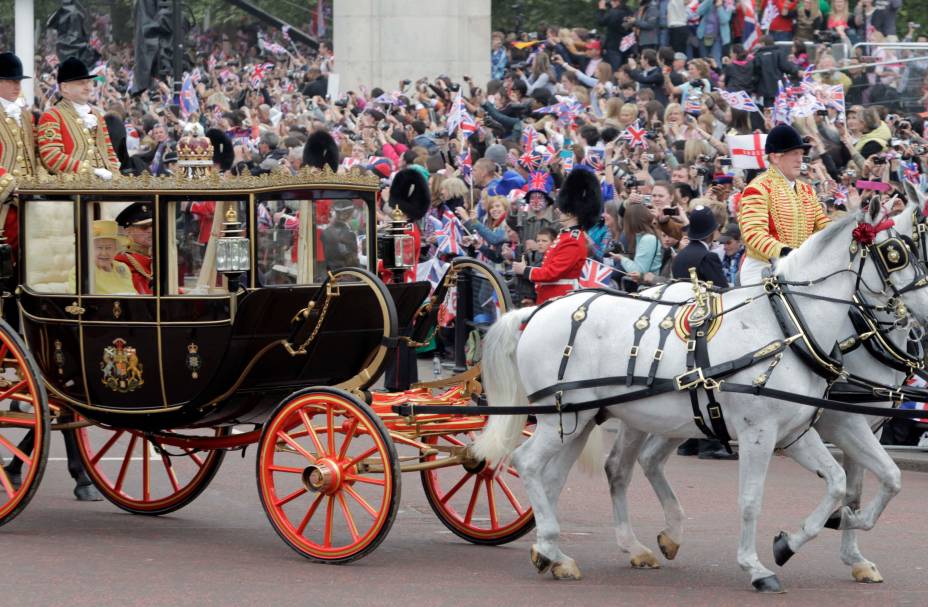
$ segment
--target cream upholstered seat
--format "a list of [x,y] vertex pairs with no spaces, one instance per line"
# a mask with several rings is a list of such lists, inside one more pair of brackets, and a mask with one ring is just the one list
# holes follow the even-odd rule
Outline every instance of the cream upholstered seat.
[[24,244],[25,256],[25,285],[35,291],[45,293],[72,293],[73,289],[69,285],[69,277],[75,270],[74,207],[72,201],[30,201],[25,204],[25,235],[21,240]]

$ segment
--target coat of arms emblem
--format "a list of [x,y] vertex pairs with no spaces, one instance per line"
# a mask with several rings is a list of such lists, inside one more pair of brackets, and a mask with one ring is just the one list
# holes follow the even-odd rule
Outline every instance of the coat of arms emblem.
[[202,361],[201,356],[198,351],[198,346],[195,342],[191,342],[187,347],[186,365],[191,374],[192,379],[198,379],[198,373],[202,365]]
[[143,385],[144,381],[142,376],[143,366],[140,362],[135,348],[128,345],[122,338],[118,338],[113,341],[111,346],[107,346],[104,350],[101,368],[103,376],[102,383],[115,392],[131,392]]

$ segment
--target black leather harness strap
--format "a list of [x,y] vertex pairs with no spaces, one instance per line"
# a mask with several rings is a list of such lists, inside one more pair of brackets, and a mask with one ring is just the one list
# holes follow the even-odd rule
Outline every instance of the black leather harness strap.
[[630,349],[628,359],[626,374],[626,387],[630,387],[632,383],[631,381],[635,374],[635,370],[640,348],[640,341],[650,326],[650,318],[665,290],[668,286],[665,284],[660,287],[658,292],[655,297],[655,301],[652,301],[640,317],[634,322],[634,329],[633,344]]
[[658,368],[662,359],[666,341],[674,326],[674,319],[678,306],[673,306],[659,325],[660,330],[658,346],[654,353],[648,375],[647,385],[652,385],[655,379]]

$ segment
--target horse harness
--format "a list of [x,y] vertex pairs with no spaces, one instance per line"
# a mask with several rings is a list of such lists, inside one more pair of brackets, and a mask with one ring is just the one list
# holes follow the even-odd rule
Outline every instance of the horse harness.
[[[922,418],[925,411],[890,409],[859,404],[865,402],[928,400],[928,390],[907,386],[888,386],[850,374],[841,367],[841,356],[862,344],[883,363],[910,375],[923,372],[924,362],[920,353],[903,352],[887,339],[873,313],[886,310],[896,314],[895,326],[909,315],[900,297],[905,293],[928,286],[928,271],[915,243],[903,236],[895,235],[881,243],[851,244],[851,262],[859,253],[861,257],[856,273],[858,285],[853,302],[791,290],[791,286],[812,286],[833,276],[795,283],[766,274],[762,284],[784,336],[738,358],[712,366],[708,358],[707,329],[715,318],[755,301],[752,297],[715,315],[707,302],[711,285],[694,280],[695,308],[689,319],[691,330],[686,343],[686,371],[672,378],[656,378],[677,309],[694,301],[672,302],[660,300],[668,285],[660,286],[654,298],[606,289],[586,289],[572,292],[591,294],[572,314],[569,338],[561,356],[556,383],[528,395],[530,404],[554,395],[554,405],[464,406],[399,404],[392,407],[397,414],[525,415],[559,414],[560,437],[564,438],[563,414],[604,408],[666,393],[687,391],[692,402],[694,423],[707,437],[718,439],[730,451],[730,436],[715,392],[729,392],[764,396],[818,408],[885,418]],[[575,341],[594,301],[604,295],[636,299],[650,304],[634,324],[634,332],[625,375],[563,381]],[[794,299],[804,297],[837,303],[851,303],[850,317],[858,334],[839,343],[827,354],[808,330]],[[829,383],[828,398],[805,396],[765,386],[788,348]],[[647,375],[636,375],[641,340],[651,325],[650,317],[658,305],[670,307],[668,312],[658,324],[660,333]],[[892,297],[885,306],[870,304],[860,291],[862,271],[869,251],[883,284],[881,292],[892,291]],[[587,401],[563,403],[565,391],[618,385],[644,387],[621,394]],[[749,384],[733,383],[725,378],[766,361],[768,367]],[[910,284],[898,289],[891,281],[892,274],[911,265],[917,274]],[[928,259],[928,229],[919,229],[919,245]],[[706,392],[708,424],[699,403],[699,388]],[[546,304],[536,309],[523,324],[524,328]],[[836,386],[851,386],[853,390],[836,390]]]

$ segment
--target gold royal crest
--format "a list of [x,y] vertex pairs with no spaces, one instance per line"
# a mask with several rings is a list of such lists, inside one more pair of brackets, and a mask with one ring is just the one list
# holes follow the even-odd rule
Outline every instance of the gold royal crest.
[[124,393],[133,391],[143,385],[144,381],[142,376],[143,366],[139,361],[135,348],[128,345],[122,338],[118,338],[113,341],[111,346],[107,346],[104,350],[101,368],[103,376],[102,383],[115,392]]

